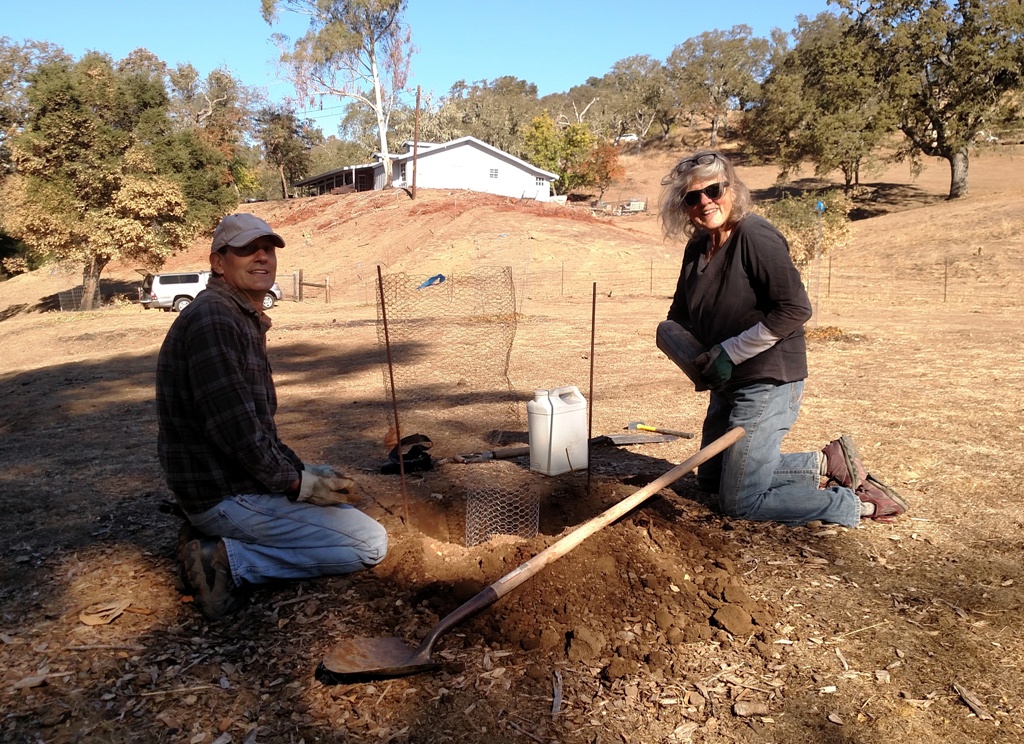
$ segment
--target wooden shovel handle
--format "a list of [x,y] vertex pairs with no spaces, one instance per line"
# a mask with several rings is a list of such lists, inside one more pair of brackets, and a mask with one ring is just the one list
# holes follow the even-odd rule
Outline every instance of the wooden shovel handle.
[[590,536],[621,517],[661,490],[741,439],[745,432],[741,427],[735,427],[654,481],[585,523],[532,558],[484,589],[440,621],[420,645],[420,650],[428,655],[435,641],[450,628],[493,603],[532,577],[549,564],[571,551]]

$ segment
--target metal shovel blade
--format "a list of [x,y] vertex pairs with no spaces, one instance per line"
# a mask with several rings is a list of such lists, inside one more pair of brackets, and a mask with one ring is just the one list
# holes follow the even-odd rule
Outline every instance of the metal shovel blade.
[[337,683],[403,676],[437,668],[438,664],[431,661],[429,653],[423,653],[418,649],[411,649],[401,638],[362,638],[345,640],[336,644],[325,654],[322,664],[324,681]]

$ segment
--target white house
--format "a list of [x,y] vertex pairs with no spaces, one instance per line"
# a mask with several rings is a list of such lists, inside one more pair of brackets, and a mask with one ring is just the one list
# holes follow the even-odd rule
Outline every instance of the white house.
[[[558,178],[557,174],[546,171],[471,136],[467,136],[442,144],[420,142],[416,155],[416,187],[464,189],[512,197],[547,201],[552,193],[551,185]],[[393,156],[393,185],[398,186],[411,186],[413,174],[413,142],[405,142],[405,153]],[[378,167],[383,174],[383,163]]]
[[[420,142],[414,156],[413,141],[404,142],[404,152],[390,155],[393,169],[392,185],[396,187],[412,187],[414,166],[418,168],[416,179],[417,188],[462,189],[541,201],[549,201],[557,174],[542,170],[470,135],[445,143]],[[378,152],[376,163],[340,168],[296,183],[292,186],[309,194],[325,194],[338,187],[349,187],[359,191],[384,188],[385,174],[383,160]]]

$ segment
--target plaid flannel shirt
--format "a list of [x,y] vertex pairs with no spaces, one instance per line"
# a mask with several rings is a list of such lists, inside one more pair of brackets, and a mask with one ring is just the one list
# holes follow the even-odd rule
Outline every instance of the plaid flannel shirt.
[[194,514],[209,510],[225,498],[236,494],[281,493],[298,478],[303,465],[294,452],[279,440],[274,418],[278,404],[266,347],[266,333],[272,325],[268,316],[255,308],[247,296],[214,275],[206,287],[172,324],[159,352],[156,376],[156,396],[159,427],[157,452],[169,486],[186,513]]

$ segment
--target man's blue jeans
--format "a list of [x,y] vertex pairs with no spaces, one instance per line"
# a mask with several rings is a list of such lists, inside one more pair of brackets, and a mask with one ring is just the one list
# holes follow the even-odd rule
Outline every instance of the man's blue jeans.
[[745,429],[745,436],[722,453],[698,468],[698,482],[702,489],[719,494],[720,509],[727,515],[749,520],[770,521],[796,525],[818,520],[854,527],[860,523],[860,500],[852,490],[841,487],[820,488],[819,452],[780,454],[781,442],[798,417],[804,385],[803,381],[783,384],[755,383],[736,390],[712,393],[702,432],[702,447],[739,425]]
[[205,512],[188,517],[192,524],[207,535],[222,537],[227,549],[232,575],[236,583],[244,581],[255,584],[281,579],[300,579],[347,573],[371,567],[384,559],[388,542],[386,531],[378,522],[354,508],[346,505],[324,507],[290,501],[282,495],[256,494],[230,497]]

